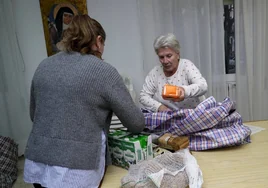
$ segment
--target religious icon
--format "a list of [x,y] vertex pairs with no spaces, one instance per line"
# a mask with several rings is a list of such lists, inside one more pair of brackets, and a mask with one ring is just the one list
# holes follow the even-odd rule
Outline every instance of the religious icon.
[[81,0],[77,1],[73,0],[61,0],[63,1],[57,0],[40,0],[41,13],[42,15],[44,30],[46,42],[47,52],[48,56],[52,55],[58,52],[59,50],[57,47],[57,43],[61,41],[64,32],[68,27],[68,26],[71,22],[74,16],[80,14],[87,14],[86,4],[86,0]]

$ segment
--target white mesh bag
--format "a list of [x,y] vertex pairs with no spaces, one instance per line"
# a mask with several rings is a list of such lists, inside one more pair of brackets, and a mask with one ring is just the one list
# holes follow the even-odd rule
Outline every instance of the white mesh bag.
[[149,188],[185,188],[188,186],[191,188],[201,188],[203,181],[202,173],[197,163],[195,158],[191,155],[188,149],[184,149],[179,151],[175,153],[167,153],[160,155],[155,158],[151,160],[143,161],[135,165],[131,165],[129,169],[128,174],[121,179],[121,188],[140,188],[144,187]]

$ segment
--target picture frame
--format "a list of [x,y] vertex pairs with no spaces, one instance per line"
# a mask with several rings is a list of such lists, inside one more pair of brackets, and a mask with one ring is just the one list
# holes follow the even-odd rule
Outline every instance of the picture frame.
[[88,14],[86,0],[39,0],[40,4],[41,15],[43,24],[45,40],[46,44],[47,54],[49,56],[56,54],[59,50],[57,46],[57,43],[61,41],[64,30],[66,30],[71,22],[73,17],[76,15],[84,14]]

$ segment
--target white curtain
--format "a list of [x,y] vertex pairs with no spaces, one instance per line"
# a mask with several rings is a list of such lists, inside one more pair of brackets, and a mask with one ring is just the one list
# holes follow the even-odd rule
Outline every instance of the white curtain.
[[208,83],[208,89],[207,96],[214,96],[218,101],[222,101],[227,95],[226,91],[225,74],[224,40],[223,13],[223,0],[141,0],[137,0],[141,38],[143,57],[144,76],[146,76],[153,67],[159,63],[156,55],[153,49],[153,42],[156,37],[162,34],[174,33],[179,41],[181,46],[181,57],[191,60],[200,70],[202,74],[206,79]]
[[264,0],[235,0],[235,20],[236,52],[236,70],[237,92],[237,106],[238,110],[242,116],[244,121],[261,120],[268,119],[268,38],[267,34],[268,30],[268,1]]
[[0,39],[1,43],[0,48],[0,135],[9,137],[15,140],[15,142],[19,144],[19,155],[23,154],[29,133],[30,132],[31,124],[29,117],[28,103],[29,99],[26,95],[25,85],[24,70],[24,64],[21,56],[17,39],[14,20],[14,16],[12,10],[12,4],[10,0],[1,0],[0,3]]

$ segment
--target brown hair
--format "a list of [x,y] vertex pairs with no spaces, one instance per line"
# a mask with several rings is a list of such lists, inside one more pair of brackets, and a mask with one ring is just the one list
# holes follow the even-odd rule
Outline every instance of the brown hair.
[[104,43],[106,38],[106,34],[103,28],[99,22],[85,14],[86,15],[78,15],[74,17],[72,21],[67,30],[63,33],[63,38],[58,47],[62,50],[68,52],[78,52],[82,54],[91,54],[101,58],[101,54],[99,51],[95,51],[92,49],[92,45],[96,44],[96,40],[97,36],[101,36],[102,42]]

